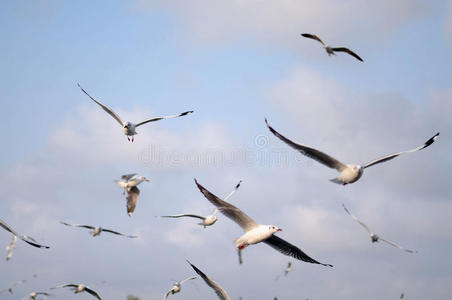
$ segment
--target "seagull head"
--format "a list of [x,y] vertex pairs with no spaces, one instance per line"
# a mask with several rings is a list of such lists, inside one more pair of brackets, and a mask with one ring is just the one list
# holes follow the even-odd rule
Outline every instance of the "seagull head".
[[268,228],[268,229],[271,233],[275,233],[279,231],[281,231],[283,230],[273,225],[269,225]]

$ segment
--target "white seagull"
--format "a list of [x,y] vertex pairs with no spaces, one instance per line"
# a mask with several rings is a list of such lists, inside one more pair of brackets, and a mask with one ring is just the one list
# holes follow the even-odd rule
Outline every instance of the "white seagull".
[[346,212],[356,221],[363,227],[367,230],[366,231],[370,234],[370,236],[372,243],[378,242],[380,240],[385,242],[392,246],[396,247],[407,252],[412,253],[417,253],[418,251],[407,249],[403,247],[402,247],[395,243],[391,241],[384,239],[380,237],[376,234],[371,231],[365,223],[364,223],[355,216],[349,212],[349,210],[344,206],[346,205],[342,204],[343,207]]
[[126,198],[127,204],[126,206],[128,215],[131,216],[134,211],[139,197],[140,191],[137,186],[143,181],[149,182],[150,180],[143,176],[136,176],[136,174],[127,174],[121,176],[121,180],[115,181],[118,185],[124,189],[123,195],[127,190],[127,196]]
[[187,260],[187,261],[195,271],[205,282],[208,286],[212,288],[220,300],[230,300],[230,298],[226,291],[217,283],[211,279],[195,266],[192,264]]
[[198,183],[195,178],[195,182],[202,194],[226,216],[238,224],[245,232],[242,236],[235,240],[236,247],[241,250],[249,245],[263,242],[280,252],[284,254],[309,263],[319,264],[332,267],[332,265],[320,263],[310,257],[297,247],[274,235],[277,231],[282,231],[282,229],[272,225],[262,225],[257,223],[247,215],[239,209],[231,204],[220,199],[218,197],[211,193]]
[[6,248],[7,252],[6,260],[9,261],[11,259],[13,251],[16,247],[15,244],[17,240],[17,236],[15,235],[13,235],[13,237],[10,243]]
[[[211,214],[206,217],[204,217],[199,215],[191,214],[181,214],[177,215],[161,216],[162,217],[167,218],[171,218],[190,217],[197,218],[202,220],[203,221],[197,224],[201,225],[205,228],[214,224],[217,220],[216,213],[219,211],[216,207]],[[240,180],[238,184],[237,184],[232,192],[226,196],[224,200],[226,200],[233,195],[238,188],[239,188],[242,181]]]
[[336,55],[335,52],[343,52],[347,53],[362,62],[363,60],[355,53],[349,49],[344,47],[336,47],[334,48],[327,45],[317,36],[313,34],[305,33],[301,34],[302,37],[313,39],[321,43],[329,56],[334,55]]
[[68,226],[85,228],[93,230],[90,232],[93,237],[97,236],[101,234],[101,232],[107,232],[112,233],[118,235],[124,236],[130,238],[136,238],[139,236],[126,235],[113,230],[107,229],[101,227],[97,227],[88,225],[75,224],[71,224],[64,222],[59,222],[62,224]]
[[75,284],[69,283],[67,284],[59,285],[59,286],[51,288],[52,289],[60,288],[64,288],[68,287],[71,288],[75,295],[76,294],[82,292],[86,292],[90,294],[100,300],[102,300],[98,293],[91,289],[87,286],[82,284]]
[[45,300],[47,296],[52,296],[52,295],[46,292],[33,292],[31,293],[22,299],[23,300],[29,299],[33,299],[35,300],[38,296],[42,295]]
[[136,127],[143,125],[150,122],[158,121],[164,119],[175,118],[179,117],[184,116],[190,113],[193,113],[193,111],[187,111],[176,115],[172,115],[160,117],[157,117],[146,120],[139,123],[135,124],[131,122],[123,122],[120,117],[109,108],[89,95],[78,83],[79,88],[105,111],[115,119],[123,128],[124,133],[129,141],[134,141],[134,136],[138,133],[135,131]]
[[380,163],[388,161],[400,155],[418,151],[428,147],[437,140],[440,133],[439,132],[432,137],[419,147],[409,150],[388,155],[369,162],[363,165],[349,164],[345,164],[326,154],[316,149],[303,145],[295,143],[285,137],[272,128],[265,118],[266,125],[273,134],[285,143],[302,154],[313,159],[322,164],[330,168],[334,168],[340,173],[338,177],[330,180],[332,182],[344,185],[355,182],[360,179],[364,171],[364,169]]
[[181,281],[174,283],[172,288],[164,295],[164,300],[166,300],[169,294],[173,295],[180,292],[181,290],[181,285],[187,281],[195,279],[197,279],[197,277],[195,276],[191,277],[189,277]]
[[44,248],[48,249],[49,247],[37,243],[32,237],[25,235],[21,235],[17,233],[9,227],[6,223],[1,220],[0,221],[0,227],[2,227],[9,232],[18,237],[25,242],[35,247],[40,248]]

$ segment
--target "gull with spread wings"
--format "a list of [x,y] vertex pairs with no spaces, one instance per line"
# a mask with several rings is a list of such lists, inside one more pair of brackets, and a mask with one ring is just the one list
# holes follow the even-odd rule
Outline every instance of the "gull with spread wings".
[[1,219],[0,222],[0,227],[2,227],[9,232],[18,237],[25,242],[35,247],[40,248],[44,248],[48,249],[49,247],[37,243],[32,237],[25,235],[21,235],[17,233],[10,227],[4,222]]
[[197,279],[196,275],[195,276],[189,277],[181,281],[174,283],[172,288],[164,295],[164,300],[166,300],[169,294],[173,295],[180,292],[181,290],[181,285],[187,281]]
[[419,147],[409,150],[387,155],[362,165],[350,164],[345,164],[326,154],[316,149],[300,144],[295,143],[282,135],[270,126],[266,118],[265,120],[266,124],[270,132],[292,148],[298,151],[302,154],[317,161],[318,162],[330,168],[334,168],[340,173],[338,177],[330,180],[332,182],[344,185],[355,182],[360,179],[365,169],[374,165],[388,161],[403,154],[419,151],[431,145],[437,140],[440,133],[439,132],[432,137]]
[[83,292],[86,292],[98,299],[101,300],[102,300],[100,296],[99,296],[97,292],[91,289],[87,286],[82,284],[77,284],[69,283],[67,284],[59,285],[59,286],[51,288],[52,289],[60,288],[64,288],[68,287],[76,294]]
[[90,232],[93,237],[97,236],[101,234],[101,232],[107,232],[118,235],[124,236],[130,238],[136,238],[139,236],[135,236],[127,235],[108,229],[107,229],[100,227],[87,225],[75,224],[71,224],[64,222],[59,222],[62,224],[68,226],[85,228],[93,230]]
[[180,117],[194,112],[192,111],[187,111],[176,115],[172,115],[152,118],[138,123],[127,122],[123,122],[119,116],[112,110],[91,96],[78,84],[79,88],[90,98],[96,103],[105,111],[111,116],[123,127],[123,131],[129,141],[134,141],[134,137],[137,133],[135,129],[139,126],[146,124],[146,123],[158,121],[163,119],[167,119]]
[[262,225],[257,223],[238,208],[227,202],[222,200],[210,192],[198,183],[195,178],[195,183],[203,195],[213,204],[218,208],[220,212],[238,224],[245,232],[242,236],[235,240],[236,247],[241,250],[249,245],[263,242],[280,252],[284,254],[309,263],[318,264],[332,267],[332,265],[318,262],[310,257],[297,247],[278,237],[274,233],[283,230],[273,225]]
[[205,282],[208,286],[212,288],[220,300],[230,300],[230,298],[226,291],[217,283],[211,279],[195,266],[192,264],[187,260],[187,261],[190,265],[195,271]]
[[143,176],[138,176],[134,173],[135,174],[130,174],[122,175],[121,180],[115,181],[118,185],[124,189],[123,195],[127,191],[126,201],[127,201],[126,207],[128,215],[131,216],[134,211],[140,194],[140,190],[138,189],[137,185],[144,181],[149,182],[150,180]]
[[331,47],[326,44],[317,36],[313,34],[306,33],[302,33],[301,36],[315,40],[321,43],[329,56],[334,55],[336,55],[335,52],[344,52],[354,57],[360,61],[362,62],[363,61],[361,57],[360,57],[355,53],[349,49],[344,47]]

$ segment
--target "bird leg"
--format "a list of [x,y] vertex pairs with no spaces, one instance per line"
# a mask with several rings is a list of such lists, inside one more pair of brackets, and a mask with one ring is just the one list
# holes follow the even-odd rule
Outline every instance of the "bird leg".
[[133,135],[131,141],[134,142],[134,137]]
[[128,141],[130,141],[130,137],[128,135],[127,137]]
[[239,251],[240,250],[244,250],[242,249],[246,248],[249,244],[245,242],[241,244],[238,246]]

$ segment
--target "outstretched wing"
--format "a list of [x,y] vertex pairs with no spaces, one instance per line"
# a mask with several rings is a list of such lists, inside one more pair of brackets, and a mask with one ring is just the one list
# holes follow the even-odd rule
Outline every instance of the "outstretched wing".
[[205,219],[205,217],[193,214],[179,214],[177,215],[172,215],[162,216],[160,217],[169,218],[175,218],[186,217],[190,217],[197,218],[203,220]]
[[126,174],[121,176],[121,179],[125,180],[126,181],[127,181],[134,177],[137,173],[132,173],[134,174]]
[[369,234],[373,234],[373,233],[367,225],[360,220],[354,215],[350,213],[348,209],[346,208],[344,204],[342,204],[343,207],[346,212],[356,221],[363,227],[367,230]]
[[277,137],[288,145],[302,154],[317,161],[318,162],[330,168],[333,168],[339,171],[339,172],[346,168],[346,165],[332,157],[320,151],[310,147],[303,145],[295,143],[285,137],[279,133],[271,127],[266,118],[265,120],[266,124],[270,131]]
[[23,241],[35,247],[40,248],[44,248],[48,249],[50,247],[39,244],[33,239],[32,238],[25,235],[21,235],[17,233],[9,227],[6,223],[1,220],[0,221],[0,226],[2,227],[9,232],[18,237]]
[[302,37],[313,39],[319,42],[324,46],[326,46],[324,42],[317,36],[313,34],[305,33],[301,34],[301,36],[304,36]]
[[343,52],[347,53],[352,56],[359,60],[359,61],[363,62],[363,60],[355,53],[349,49],[344,47],[339,47],[335,48],[332,48],[333,51],[338,52]]
[[225,201],[233,195],[237,190],[240,186],[242,181],[241,179],[235,187],[234,190],[229,193],[224,199],[223,201]]
[[263,242],[267,244],[273,248],[284,254],[309,263],[318,264],[325,266],[333,267],[331,266],[333,265],[321,263],[313,259],[306,254],[300,249],[297,247],[278,237],[274,235],[271,236],[271,237],[263,241]]
[[429,146],[435,142],[437,140],[440,133],[439,132],[436,134],[427,141],[422,145],[416,148],[409,150],[396,153],[385,156],[370,162],[366,163],[362,168],[366,168],[374,165],[377,164],[388,161],[402,154],[414,152],[421,150]]
[[180,285],[181,283],[181,285],[186,282],[190,280],[193,280],[198,278],[195,276],[191,276],[193,277],[189,277],[179,282]]
[[127,198],[126,196],[127,204],[127,212],[129,216],[131,216],[135,209],[139,196],[140,192],[138,188],[135,186],[134,186],[127,191]]
[[219,284],[212,280],[200,270],[195,266],[192,264],[187,260],[187,261],[199,276],[205,281],[208,286],[212,288],[217,295],[219,299],[224,300],[230,300],[230,298],[226,291],[222,288]]
[[190,113],[193,113],[193,111],[188,111],[175,115],[165,116],[161,117],[157,117],[146,120],[135,125],[135,127],[137,127],[150,122],[158,121],[164,119],[176,118],[179,117],[184,116]]
[[94,229],[96,227],[88,225],[76,224],[71,224],[64,222],[60,221],[60,223],[67,226],[78,227],[90,229]]
[[103,232],[108,232],[114,234],[123,236],[131,238],[136,238],[139,236],[126,235],[119,232],[107,229],[102,229]]
[[387,243],[404,251],[411,253],[416,253],[419,251],[413,250],[411,250],[403,247],[391,241],[384,239],[380,237],[379,240],[383,241]]
[[100,296],[93,290],[87,287],[85,287],[85,292],[86,292],[90,294],[100,300],[102,300]]

